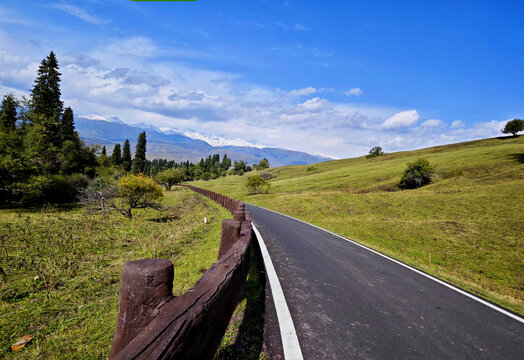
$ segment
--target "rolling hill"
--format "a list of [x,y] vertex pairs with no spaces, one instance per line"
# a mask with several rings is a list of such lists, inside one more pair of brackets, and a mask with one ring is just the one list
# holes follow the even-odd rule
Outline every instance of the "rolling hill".
[[[296,217],[355,240],[524,315],[524,136],[516,138],[508,137],[481,140],[435,147],[414,151],[393,153],[369,159],[365,157],[331,161],[312,165],[276,167],[266,171],[276,176],[272,181],[271,194],[247,195],[245,186],[248,176],[231,176],[210,181],[200,181],[192,184]],[[396,186],[407,164],[419,158],[426,158],[437,170],[432,184],[416,190],[401,190]]]

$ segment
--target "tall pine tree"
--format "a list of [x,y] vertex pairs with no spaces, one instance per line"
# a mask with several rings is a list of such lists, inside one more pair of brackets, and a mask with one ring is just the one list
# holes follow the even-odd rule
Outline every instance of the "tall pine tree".
[[7,132],[11,132],[16,129],[17,113],[18,104],[16,100],[12,94],[6,94],[3,99],[2,102],[0,114],[0,131]]
[[39,122],[46,134],[46,138],[55,146],[59,146],[60,142],[60,123],[63,107],[63,103],[60,98],[61,94],[60,89],[60,78],[61,74],[58,70],[59,66],[55,55],[52,51],[47,58],[43,59],[39,68],[32,93],[32,105],[35,116],[34,121]]
[[62,141],[74,141],[78,139],[75,129],[74,124],[74,117],[73,110],[68,106],[64,111],[60,125],[60,133]]
[[146,162],[146,135],[145,131],[140,133],[138,138],[135,152],[135,156],[133,161],[132,172],[136,174],[144,173]]
[[121,145],[118,143],[114,146],[110,160],[112,165],[120,165],[122,162]]
[[125,171],[128,172],[131,170],[131,165],[132,161],[131,159],[130,144],[128,139],[126,139],[123,146],[122,157],[122,165]]

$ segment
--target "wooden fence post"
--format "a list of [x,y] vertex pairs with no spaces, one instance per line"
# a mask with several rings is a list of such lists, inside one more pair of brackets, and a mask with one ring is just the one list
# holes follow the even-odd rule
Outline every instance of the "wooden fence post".
[[220,259],[223,255],[227,253],[234,243],[240,238],[241,222],[233,219],[226,219],[222,221],[222,232],[220,241],[218,259]]
[[152,321],[158,312],[158,309],[168,301],[173,298],[172,292],[174,272],[173,265],[170,260],[148,259],[126,262],[122,271],[120,284],[119,299],[119,313],[111,353],[111,359],[115,356]]

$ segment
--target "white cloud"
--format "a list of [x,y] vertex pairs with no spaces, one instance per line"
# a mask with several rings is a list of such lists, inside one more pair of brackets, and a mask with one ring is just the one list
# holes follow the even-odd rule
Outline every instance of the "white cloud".
[[356,87],[358,88],[352,88],[344,93],[346,94],[344,95],[350,96],[352,95],[359,96],[363,94],[363,92],[360,88]]
[[386,120],[382,123],[381,128],[386,129],[394,129],[398,128],[407,127],[416,124],[419,119],[419,113],[415,110],[409,110],[405,111],[402,111],[395,114]]
[[79,7],[67,4],[57,3],[59,4],[54,4],[54,8],[61,10],[86,22],[96,25],[100,25],[109,23],[109,20],[89,14],[87,11]]
[[303,25],[299,22],[300,23],[296,23],[293,27],[293,30],[298,31],[307,31],[311,30],[311,28],[307,28],[307,27]]
[[295,96],[305,96],[313,94],[317,92],[317,91],[315,88],[311,87],[308,87],[300,89],[295,89],[290,91],[289,94]]
[[445,123],[441,120],[435,119],[429,119],[425,121],[420,125],[420,126],[424,128],[432,128],[441,126]]
[[455,120],[457,121],[453,121],[450,126],[451,129],[457,129],[465,127],[465,123],[461,120]]
[[[288,91],[273,89],[243,81],[238,74],[210,70],[183,65],[165,56],[167,51],[143,36],[110,40],[101,47],[74,54],[57,52],[62,74],[61,90],[65,105],[73,108],[77,116],[97,113],[107,119],[115,116],[130,124],[145,123],[162,128],[173,128],[214,144],[282,147],[340,158],[364,155],[373,146],[379,145],[389,152],[475,139],[498,135],[505,122],[494,121],[477,123],[466,129],[464,123],[452,123],[451,128],[442,126],[426,129],[428,125],[437,125],[434,119],[427,120],[420,126],[413,126],[419,121],[419,113],[414,109],[410,110],[345,102],[333,102],[315,95],[334,89],[310,87]],[[31,88],[41,57],[41,50],[31,43],[11,41],[8,34],[0,31],[0,42],[3,46],[0,52],[0,91],[4,94],[9,90],[22,95]],[[308,100],[300,96],[312,96]]]

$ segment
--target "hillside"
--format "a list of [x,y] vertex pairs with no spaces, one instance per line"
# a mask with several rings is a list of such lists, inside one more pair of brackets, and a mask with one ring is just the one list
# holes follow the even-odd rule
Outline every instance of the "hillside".
[[153,126],[144,124],[138,125],[128,125],[116,118],[106,119],[97,116],[93,118],[79,117],[75,119],[75,126],[81,137],[87,144],[96,144],[105,145],[110,155],[115,143],[123,143],[126,139],[130,140],[133,150],[140,132],[146,131],[147,137],[147,155],[148,159],[165,158],[170,160],[198,162],[201,158],[205,158],[213,154],[227,155],[233,160],[242,160],[251,165],[258,162],[264,158],[268,159],[270,163],[276,166],[304,164],[309,164],[330,159],[321,156],[313,155],[302,152],[283,149],[266,147],[262,148],[245,146],[213,146],[205,141],[189,137],[179,132],[165,132]]
[[[307,166],[285,166],[265,171],[273,174],[271,193],[266,195],[247,195],[244,185],[251,172],[245,176],[231,176],[211,181],[200,181],[193,185],[203,187],[296,217],[355,240],[437,276],[524,315],[524,229],[522,218],[524,211],[524,136],[516,138],[496,138],[441,146],[414,151],[394,153],[370,159],[364,157],[332,161]],[[417,190],[399,190],[395,187],[408,163],[422,157],[427,158],[436,169],[437,175],[432,184]]]

